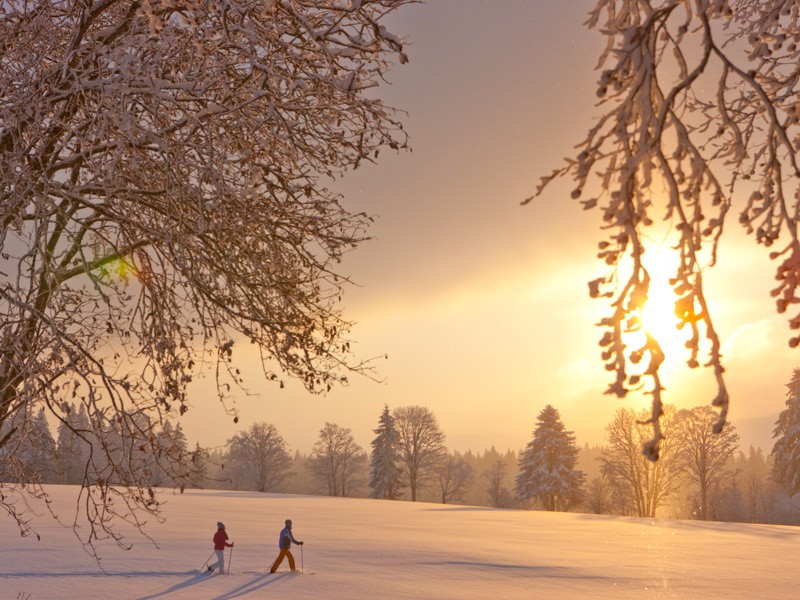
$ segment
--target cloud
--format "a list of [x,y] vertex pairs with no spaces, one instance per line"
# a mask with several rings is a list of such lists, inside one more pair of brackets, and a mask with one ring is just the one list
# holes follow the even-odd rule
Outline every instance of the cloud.
[[775,331],[775,323],[770,319],[762,319],[762,320],[737,327],[722,344],[721,351],[724,356],[731,360],[746,360],[764,356],[776,350],[775,339],[779,337]]
[[556,371],[556,377],[560,379],[567,380],[586,379],[593,370],[590,361],[585,358],[581,358]]

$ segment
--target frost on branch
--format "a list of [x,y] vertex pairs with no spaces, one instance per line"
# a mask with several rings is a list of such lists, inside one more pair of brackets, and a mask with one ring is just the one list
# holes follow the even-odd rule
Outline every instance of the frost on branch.
[[[658,458],[663,387],[658,372],[664,356],[658,341],[648,333],[643,348],[626,348],[626,333],[641,327],[639,316],[649,293],[650,275],[643,261],[650,234],[656,226],[668,224],[676,240],[677,268],[669,282],[676,295],[676,327],[689,329],[688,363],[692,368],[701,364],[701,341],[709,347],[702,360],[714,373],[718,390],[712,404],[720,409],[716,431],[725,426],[728,404],[720,342],[707,306],[702,277],[703,269],[715,265],[718,244],[730,210],[737,210],[740,224],[780,260],[774,294],[780,313],[799,303],[800,259],[797,226],[800,197],[798,154],[800,147],[800,51],[799,4],[794,0],[598,0],[587,21],[588,27],[598,30],[608,41],[596,67],[600,73],[597,91],[601,116],[578,147],[578,155],[541,181],[534,196],[539,196],[553,179],[567,176],[574,181],[573,199],[602,215],[600,253],[607,272],[590,283],[590,296],[608,301],[609,313],[599,324],[605,331],[600,344],[605,365],[616,377],[606,392],[621,397],[641,385],[642,376],[651,382],[653,439],[644,446],[647,455]],[[644,361],[643,374],[629,375],[629,364]],[[800,330],[800,312],[790,319],[791,329]],[[792,347],[800,344],[800,335],[789,340]]]
[[[365,239],[369,217],[348,212],[322,183],[377,157],[380,148],[405,149],[407,137],[397,116],[374,92],[392,65],[406,61],[401,38],[385,29],[383,17],[415,0],[185,0],[125,0],[110,2],[0,0],[0,379],[0,429],[12,432],[0,444],[9,444],[21,429],[2,426],[43,406],[53,421],[72,428],[93,450],[86,465],[83,498],[90,527],[81,531],[87,544],[113,531],[116,506],[139,527],[138,508],[153,516],[159,506],[134,458],[115,463],[119,447],[161,458],[171,453],[180,466],[191,469],[193,456],[157,445],[153,428],[190,408],[187,387],[200,368],[210,365],[222,403],[231,397],[231,386],[243,384],[234,351],[243,340],[259,347],[267,377],[282,387],[281,376],[296,377],[313,393],[347,381],[348,372],[369,372],[369,364],[353,360],[349,350],[349,325],[338,307],[346,277],[335,271],[341,256]],[[77,403],[90,425],[78,428],[64,407]]]

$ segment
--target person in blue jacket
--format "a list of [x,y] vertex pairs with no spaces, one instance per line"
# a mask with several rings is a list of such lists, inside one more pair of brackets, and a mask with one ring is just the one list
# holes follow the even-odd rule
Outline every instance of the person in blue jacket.
[[296,571],[294,558],[290,550],[291,548],[291,544],[294,543],[302,546],[303,542],[295,539],[292,534],[292,521],[288,518],[285,522],[285,528],[280,532],[279,541],[279,545],[280,551],[270,570],[271,573],[275,573],[283,560],[284,556],[288,558],[289,566],[291,571]]

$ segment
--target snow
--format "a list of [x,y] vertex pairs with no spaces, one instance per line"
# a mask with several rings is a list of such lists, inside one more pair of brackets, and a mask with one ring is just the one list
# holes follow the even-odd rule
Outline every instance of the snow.
[[[102,563],[105,573],[81,549],[72,533],[43,516],[36,521],[42,539],[20,538],[9,518],[0,518],[0,597],[59,600],[104,598],[145,600],[275,598],[284,600],[318,598],[355,600],[529,598],[567,599],[676,598],[795,598],[800,577],[796,564],[800,533],[795,527],[686,521],[648,520],[607,516],[526,511],[377,500],[262,494],[247,492],[189,491],[180,496],[166,493],[165,524],[153,524],[148,531],[158,541],[158,549],[140,537],[129,551],[104,546]],[[207,575],[198,571],[212,551],[211,538],[221,520],[235,544],[230,575]],[[287,517],[293,520],[295,537],[306,544],[293,550],[300,573],[290,574],[285,560],[278,574],[266,573],[277,552],[276,537]],[[76,487],[54,486],[50,488],[56,505],[65,513],[74,505]]]

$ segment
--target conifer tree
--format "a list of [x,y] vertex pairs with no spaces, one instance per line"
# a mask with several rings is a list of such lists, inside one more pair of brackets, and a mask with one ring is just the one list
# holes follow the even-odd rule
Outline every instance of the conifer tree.
[[[165,420],[160,432],[156,436],[157,443],[154,449],[154,454],[151,471],[152,479],[152,485],[162,486],[184,487],[190,478],[189,469],[183,466],[184,462],[183,458],[189,455],[187,448],[187,442],[180,423],[173,426],[171,420]],[[194,468],[194,462],[190,468]]]
[[379,420],[379,427],[372,431],[377,435],[371,443],[372,449],[369,481],[370,493],[371,498],[394,500],[402,497],[402,473],[399,465],[398,434],[395,428],[394,418],[389,409],[388,405],[385,405]]
[[27,460],[32,471],[38,479],[44,483],[52,483],[56,474],[54,468],[56,453],[56,444],[49,427],[46,417],[44,408],[40,408],[33,422],[33,429],[28,439],[28,453]]
[[82,403],[77,407],[72,402],[63,408],[65,422],[60,422],[57,429],[56,460],[59,472],[57,482],[64,484],[82,484],[85,478],[86,468],[91,447],[85,436],[89,430],[89,421],[85,407]]
[[800,491],[800,369],[794,369],[792,378],[787,386],[788,390],[785,409],[781,412],[776,422],[773,436],[776,440],[772,452],[774,460],[772,471],[772,479],[789,494],[793,495]]
[[179,483],[182,492],[185,487],[196,488],[202,488],[204,480],[208,479],[209,463],[209,455],[208,451],[202,448],[196,441],[192,457],[193,470],[189,473],[187,478]]
[[[49,428],[43,408],[35,413],[29,408],[14,415],[13,419],[5,422],[0,430],[0,438],[5,441],[0,451],[0,482],[16,482],[36,485],[51,482],[55,475],[53,467],[55,460],[55,442]],[[0,486],[0,500],[4,493]]]
[[566,510],[575,505],[580,499],[582,486],[585,476],[582,471],[575,469],[578,457],[578,450],[573,432],[566,431],[558,410],[551,405],[547,405],[539,414],[532,439],[527,445],[519,461],[520,472],[516,479],[516,490],[520,500],[535,499],[548,511]]

